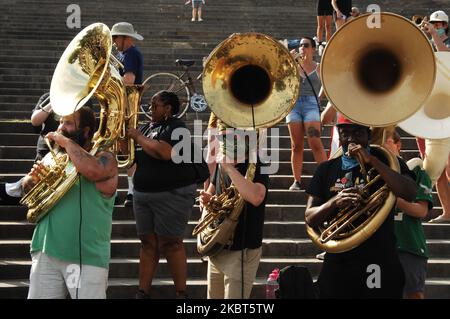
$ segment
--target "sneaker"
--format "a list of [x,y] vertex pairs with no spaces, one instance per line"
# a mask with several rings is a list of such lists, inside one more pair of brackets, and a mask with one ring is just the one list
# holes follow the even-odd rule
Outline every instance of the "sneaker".
[[300,182],[299,182],[295,180],[291,186],[290,185],[289,190],[293,191],[297,191],[301,190]]
[[150,295],[145,293],[144,291],[139,289],[135,296],[135,299],[151,299],[151,296]]
[[316,36],[312,39],[315,41],[316,47],[318,47],[320,43],[319,42],[317,36]]
[[325,48],[325,45],[324,44],[320,44],[318,47],[318,52],[319,56],[322,56],[323,52]]
[[191,21],[194,22],[195,20],[195,18],[192,18]]
[[439,216],[429,221],[429,223],[450,223],[450,218],[443,215],[439,215]]
[[200,18],[199,17],[198,21],[201,22],[204,20]]
[[127,194],[126,199],[124,203],[124,206],[127,207],[133,207],[133,194]]
[[324,257],[326,252],[322,252],[322,253],[316,255],[316,259],[320,260],[324,260]]

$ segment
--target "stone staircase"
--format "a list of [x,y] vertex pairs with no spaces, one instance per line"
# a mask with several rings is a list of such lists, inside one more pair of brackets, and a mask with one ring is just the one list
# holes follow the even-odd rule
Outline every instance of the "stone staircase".
[[[179,0],[121,1],[80,1],[82,27],[100,21],[110,26],[119,21],[128,21],[133,23],[137,31],[146,38],[138,44],[144,55],[145,76],[161,71],[177,71],[173,61],[178,58],[191,58],[199,61],[230,33],[252,31],[265,33],[279,39],[297,38],[302,34],[312,35],[315,31],[315,0],[235,0],[209,1],[204,8],[204,23],[190,22],[190,7]],[[29,171],[35,155],[34,147],[37,139],[29,122],[31,111],[39,96],[48,89],[56,63],[70,40],[80,31],[66,28],[66,8],[72,1],[3,0],[0,21],[0,38],[3,44],[0,50],[0,181],[15,181]],[[279,171],[270,177],[270,186],[264,231],[263,254],[252,298],[263,298],[265,280],[273,268],[294,264],[306,265],[316,277],[322,265],[314,256],[320,252],[311,242],[305,232],[304,214],[306,195],[304,191],[292,192],[287,190],[292,181],[289,159],[290,145],[286,124],[279,124]],[[33,227],[25,221],[26,210],[21,206],[2,206],[0,210],[0,298],[25,298],[28,290],[28,278],[30,266],[29,246]],[[137,288],[139,244],[136,234],[132,209],[117,205],[113,217],[112,244],[108,294],[108,298],[133,298]],[[424,223],[430,252],[426,293],[428,298],[450,298],[450,225],[436,225]],[[194,207],[185,238],[188,261],[188,293],[193,298],[206,298],[206,265],[196,254],[195,240],[190,234],[200,214],[198,207]],[[407,16],[426,14],[438,9],[450,10],[450,6],[447,0],[425,1],[414,0],[410,1],[378,1],[380,8]],[[174,298],[174,289],[166,261],[162,258],[153,285],[153,294],[159,298]],[[303,189],[307,186],[316,167],[310,149],[306,143],[302,184]],[[418,155],[413,136],[402,133],[403,156],[407,159]],[[122,171],[119,183],[119,196],[123,199],[126,192],[126,174]],[[435,207],[429,217],[439,214],[441,209],[436,193],[433,193]],[[329,146],[330,127],[324,127],[323,138],[324,147]],[[192,127],[195,114],[188,113],[185,121]],[[353,1],[362,9],[373,1]],[[202,70],[198,62],[193,68],[195,75]],[[199,119],[207,120],[209,114],[198,114]]]

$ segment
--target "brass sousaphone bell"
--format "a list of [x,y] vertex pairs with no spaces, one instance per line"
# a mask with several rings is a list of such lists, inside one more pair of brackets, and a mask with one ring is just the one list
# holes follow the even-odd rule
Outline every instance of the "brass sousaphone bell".
[[429,176],[433,183],[435,183],[445,168],[450,150],[450,56],[450,52],[435,52],[437,73],[436,80],[432,93],[419,110],[406,120],[397,125],[410,134],[425,139],[426,151],[427,155],[423,161],[423,167]]
[[[393,125],[410,117],[424,104],[434,87],[436,72],[434,52],[425,34],[411,21],[401,16],[391,13],[374,13],[379,15],[380,25],[373,25],[372,14],[363,15],[344,24],[331,38],[323,54],[321,65],[321,77],[324,90],[329,100],[339,112],[356,123],[367,126],[382,127]],[[386,219],[395,204],[395,195],[384,185],[378,189],[385,189],[385,194],[379,195],[377,190],[373,193],[366,194],[366,206],[358,209],[351,205],[326,222],[320,227],[313,228],[307,225],[307,232],[314,243],[323,250],[334,253],[344,252],[353,249],[373,235]],[[379,150],[392,170],[399,171],[397,158],[378,145]]]
[[297,68],[294,60],[286,48],[277,41],[266,35],[257,33],[244,33],[232,35],[217,46],[211,53],[207,59],[202,77],[204,94],[210,108],[221,121],[234,128],[265,128],[273,126],[285,117],[290,111],[295,103],[299,93],[300,85]]
[[414,23],[404,17],[391,13],[381,12],[380,17],[380,25],[369,29],[368,22],[371,18],[371,14],[362,15],[344,24],[331,38],[324,51],[321,63],[321,77],[325,93],[336,109],[348,118],[359,124],[377,127],[382,127],[396,124],[410,117],[422,106],[430,94],[434,86],[436,74],[435,58],[433,50],[427,37]]

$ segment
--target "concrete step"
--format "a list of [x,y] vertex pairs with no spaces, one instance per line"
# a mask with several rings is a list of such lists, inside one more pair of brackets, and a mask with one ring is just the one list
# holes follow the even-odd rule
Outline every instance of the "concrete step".
[[[300,204],[298,205],[279,205],[267,204],[265,212],[265,220],[269,222],[272,221],[300,221],[304,220],[304,215],[305,205]],[[0,206],[0,222],[25,222],[26,218],[27,208],[24,206]],[[132,208],[121,205],[115,206],[113,214],[113,220],[134,220],[134,216]],[[190,220],[193,221],[198,221],[200,218],[200,213],[199,208],[196,204],[193,208]]]
[[[127,278],[109,279],[108,284],[107,299],[133,299],[137,291],[138,282],[137,279]],[[26,280],[5,280],[0,282],[0,298],[17,299],[25,299],[27,295],[29,282]],[[446,299],[450,298],[450,280],[435,278],[430,278],[426,280],[425,295],[427,299]],[[152,284],[152,298],[159,299],[175,299],[175,293],[172,279],[168,278],[156,278]],[[187,281],[187,291],[190,299],[206,299],[206,294],[207,282],[203,279],[193,279]],[[251,299],[265,299],[265,291],[266,277],[256,279],[251,294]]]
[[[262,278],[266,277],[273,269],[277,268],[281,269],[290,265],[295,265],[307,267],[314,278],[319,275],[322,265],[322,261],[315,258],[293,258],[262,258],[257,273],[257,277]],[[31,259],[26,259],[22,260],[4,260],[0,261],[0,271],[3,275],[1,280],[28,279],[31,265]],[[110,260],[109,278],[119,279],[120,278],[138,278],[139,258],[114,259],[114,258]],[[427,278],[450,278],[450,259],[428,259]],[[187,277],[191,279],[204,279],[207,272],[207,262],[203,261],[199,258],[191,258],[187,260]],[[161,258],[160,263],[157,269],[156,276],[163,278],[170,278],[171,275],[165,258]]]
[[[9,134],[7,133],[0,136],[0,145],[10,146],[25,145],[36,145],[36,140],[37,136],[26,134],[21,134],[13,133]],[[275,135],[277,136],[268,136],[267,143],[265,147],[269,148],[273,147],[283,149],[291,149],[291,140],[289,136]],[[416,150],[417,148],[416,139],[411,137],[403,137],[402,140],[402,148],[405,150]],[[196,135],[196,133],[192,133],[191,137],[195,142],[201,140],[203,143],[203,147],[207,145],[207,135]],[[322,144],[327,150],[331,144],[331,137],[324,134],[321,138]],[[309,149],[309,144],[307,138],[304,139],[303,148],[305,149]],[[27,110],[28,113],[31,118],[31,111]],[[269,134],[271,133],[269,130]]]
[[[266,220],[264,224],[264,236],[270,238],[290,238],[299,239],[307,237],[305,223],[301,215],[299,208],[297,216],[291,220]],[[34,230],[34,225],[24,221],[0,221],[0,240],[12,239],[24,239],[31,238]],[[114,219],[112,227],[112,238],[120,238],[122,239],[137,238],[135,220],[122,220]],[[450,229],[450,224],[442,224],[424,223],[425,235],[427,239],[439,239],[446,238]],[[192,217],[187,226],[185,234],[185,238],[191,238],[193,229],[197,224],[199,218]]]
[[[31,124],[30,119],[29,119],[25,121],[15,121],[9,120],[7,121],[3,119],[0,122],[0,132],[3,136],[4,133],[22,133],[20,134],[26,133],[30,134],[35,133],[34,130],[33,126]],[[31,104],[29,104],[30,108],[31,109],[32,108]]]
[[[28,173],[31,168],[33,164],[34,160],[28,159],[0,159],[0,174],[3,173],[19,172],[20,173]],[[286,175],[291,173],[291,162],[282,162],[272,161],[271,163],[278,174]],[[308,175],[312,175],[318,165],[314,162],[303,162],[303,174]]]
[[[0,133],[29,133],[29,126],[31,126],[30,119],[28,119],[21,121],[15,121],[3,119],[0,119]],[[195,137],[200,133],[197,132],[198,128],[194,129],[194,120],[200,120],[202,125],[201,128],[201,133],[204,137],[207,136],[207,122],[209,118],[209,112],[203,112],[189,114],[185,121],[186,126]],[[267,136],[277,136],[288,137],[289,135],[288,128],[284,121],[280,121],[276,126],[267,130]],[[415,138],[402,130],[398,129],[399,133],[402,138],[402,142],[405,143],[413,149],[417,148],[413,141]],[[332,126],[326,125],[322,127],[322,138],[328,138],[331,136]],[[37,101],[37,100],[32,103],[26,103],[27,110],[31,111],[34,107]],[[7,106],[13,109],[13,105],[23,105],[18,103],[1,103],[0,106]],[[405,151],[410,147],[404,147]],[[329,146],[324,142],[325,147]],[[142,125],[145,121],[141,123]],[[270,143],[270,138],[268,142]],[[305,140],[307,142],[306,137]]]
[[[264,233],[266,237],[273,238],[304,238],[306,234],[305,222],[289,221],[285,222],[281,221],[272,222],[266,221],[264,227]],[[24,222],[0,222],[0,239],[20,239],[31,238],[34,230],[34,225]],[[124,239],[133,238],[137,238],[135,221],[129,220],[125,221],[113,221],[111,237]],[[194,228],[198,221],[190,221],[187,226],[185,234],[187,238],[192,237],[191,235]]]
[[[278,221],[304,221],[305,203],[288,205],[282,204],[271,204],[266,204],[265,219],[267,222]],[[0,206],[0,222],[24,222],[26,219],[27,208],[24,206]],[[119,221],[122,220],[134,220],[134,215],[131,207],[125,207],[123,204],[123,199],[120,199],[119,204],[115,206],[113,214],[113,220]],[[430,224],[425,224],[425,233],[432,238],[442,236],[443,239],[447,233],[448,225]],[[442,213],[442,207],[436,205],[429,213],[428,217],[424,219],[424,222],[437,216]],[[194,205],[190,219],[192,221],[198,221],[201,215],[198,205]],[[444,233],[440,230],[445,230]]]
[[[289,256],[291,257],[312,258],[321,252],[311,241],[309,238],[301,238],[297,239],[291,238],[263,238],[263,250],[262,255],[267,258],[284,257]],[[30,239],[9,239],[0,241],[1,252],[2,258],[9,259],[24,259],[29,257]],[[136,258],[139,254],[140,243],[138,239],[121,239],[115,238],[111,240],[111,258]],[[430,258],[450,258],[450,240],[444,239],[428,239],[427,242]],[[196,243],[196,239],[192,238],[184,239],[184,241],[187,257],[197,257]]]
[[[267,201],[267,203],[271,204],[286,205],[295,205],[302,204],[306,203],[307,195],[303,189],[299,191],[291,191],[287,189],[271,189],[269,186]],[[126,195],[128,189],[118,189],[118,195],[122,202]],[[439,200],[435,191],[432,195],[434,205],[439,206]]]
[[[0,159],[7,160],[34,160],[36,153],[36,148],[35,143],[31,143],[27,146],[0,146]],[[287,149],[282,149],[278,151],[279,160],[286,162],[290,160],[291,155],[291,151]],[[303,155],[305,162],[313,162],[314,158],[311,150],[306,148]],[[266,151],[267,155],[274,159],[275,159],[275,155],[274,150]],[[32,132],[33,128],[30,126],[28,129],[29,134]],[[285,185],[282,187],[287,187],[291,185]]]

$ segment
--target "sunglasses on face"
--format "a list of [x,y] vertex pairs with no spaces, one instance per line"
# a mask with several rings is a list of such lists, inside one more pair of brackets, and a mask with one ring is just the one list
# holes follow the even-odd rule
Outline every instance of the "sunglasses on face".
[[310,46],[310,44],[308,43],[300,43],[300,47],[309,48]]

